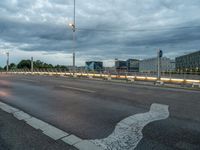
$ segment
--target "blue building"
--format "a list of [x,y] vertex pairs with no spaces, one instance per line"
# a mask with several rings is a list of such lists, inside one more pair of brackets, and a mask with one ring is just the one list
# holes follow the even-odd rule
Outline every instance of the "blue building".
[[88,71],[99,71],[97,72],[103,71],[103,62],[97,61],[89,61],[85,63],[85,69]]
[[126,61],[115,59],[115,68],[117,72],[139,72],[139,60],[135,59],[129,59]]
[[126,72],[128,70],[127,66],[127,62],[125,61],[120,60],[116,59],[115,62],[115,68],[117,72]]
[[129,59],[125,62],[127,62],[127,66],[128,72],[139,72],[139,60],[135,59]]

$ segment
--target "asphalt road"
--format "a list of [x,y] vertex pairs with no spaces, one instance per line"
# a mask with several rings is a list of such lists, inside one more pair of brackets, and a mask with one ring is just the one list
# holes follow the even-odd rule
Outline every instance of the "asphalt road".
[[56,141],[55,141],[48,137],[44,135],[39,131],[26,124],[25,122],[17,120],[15,117],[10,114],[7,113],[0,110],[0,150],[77,150],[71,146],[68,145],[60,140]]
[[14,75],[0,75],[0,100],[24,111],[69,133],[74,134],[84,139],[98,139],[105,138],[111,134],[115,128],[116,124],[125,118],[133,115],[148,112],[152,103],[156,103],[168,105],[170,115],[168,119],[153,122],[144,127],[142,131],[143,137],[136,148],[138,150],[142,149],[167,150],[177,149],[190,150],[200,150],[200,92],[188,90],[164,88],[149,86],[120,83],[115,83],[104,81],[98,81],[82,79],[74,79],[58,77],[32,76]]

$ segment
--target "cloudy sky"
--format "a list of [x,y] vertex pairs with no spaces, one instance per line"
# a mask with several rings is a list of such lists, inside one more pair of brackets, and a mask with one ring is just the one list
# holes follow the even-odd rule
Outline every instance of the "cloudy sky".
[[[163,49],[165,56],[173,58],[180,55],[200,49],[200,0],[131,0],[127,1],[123,0],[76,0],[76,13],[77,41],[76,45],[77,65],[84,65],[84,61],[89,60],[99,60],[104,61],[107,66],[112,66],[114,58],[124,59],[133,58],[142,59],[155,56],[158,48]],[[72,65],[72,30],[66,25],[73,21],[73,0],[0,0],[0,66],[5,65],[5,56],[4,52],[9,51],[11,61],[16,63],[22,59],[29,59],[32,55],[35,59],[39,59],[49,63]]]

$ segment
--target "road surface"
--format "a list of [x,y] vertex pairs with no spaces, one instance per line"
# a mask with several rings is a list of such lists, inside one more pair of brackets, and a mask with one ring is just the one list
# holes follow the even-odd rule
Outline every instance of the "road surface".
[[55,141],[48,137],[44,135],[39,131],[26,124],[25,123],[25,122],[20,121],[15,118],[10,114],[7,113],[0,110],[0,150],[76,150],[76,149],[72,147],[61,141]]
[[120,83],[116,83],[105,81],[97,81],[93,80],[62,77],[34,76],[15,75],[0,75],[0,101],[20,109],[27,113],[71,134],[77,135],[79,137],[86,140],[95,140],[104,139],[111,135],[119,122],[128,117],[133,116],[137,119],[137,114],[143,114],[149,112],[152,107],[152,104],[159,104],[164,106],[168,106],[169,116],[148,123],[142,128],[142,137],[135,149],[140,150],[150,149],[159,150],[185,149],[198,150],[200,149],[200,92],[188,90],[164,88],[158,87],[139,85]]

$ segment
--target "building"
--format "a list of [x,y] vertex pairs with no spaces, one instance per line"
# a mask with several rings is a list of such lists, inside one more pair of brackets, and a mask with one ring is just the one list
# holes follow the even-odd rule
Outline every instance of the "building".
[[179,72],[186,72],[190,71],[188,72],[195,71],[200,71],[200,51],[196,51],[198,52],[195,52],[185,55],[178,57],[175,59],[176,63],[176,70]]
[[129,59],[126,61],[127,65],[128,72],[139,72],[139,60],[135,59]]
[[[155,58],[148,59],[144,60],[141,60],[139,63],[139,71],[142,72],[157,72],[158,64],[158,59],[157,57]],[[167,72],[174,71],[175,69],[175,61],[172,60],[168,58],[164,57],[162,57],[161,60],[161,72]]]
[[85,69],[88,71],[99,71],[97,72],[103,71],[103,62],[97,61],[89,61],[85,63]]
[[127,62],[125,61],[120,60],[116,59],[115,62],[115,68],[117,72],[126,72],[128,70],[127,66]]

